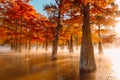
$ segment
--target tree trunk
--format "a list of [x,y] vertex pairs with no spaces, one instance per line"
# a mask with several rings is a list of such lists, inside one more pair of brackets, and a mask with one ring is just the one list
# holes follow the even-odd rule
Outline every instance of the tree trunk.
[[69,47],[70,43],[69,45],[69,39],[67,42],[67,48],[69,51]]
[[99,23],[98,30],[98,35],[99,39],[98,44],[98,52],[99,54],[103,54],[102,43],[101,43],[100,30],[100,25]]
[[53,42],[52,49],[52,60],[55,60],[57,55],[58,43],[58,37],[61,25],[59,24],[58,23],[55,34],[55,38]]
[[39,45],[39,43],[37,39],[36,47],[36,51],[38,51]]
[[[59,37],[59,32],[62,26],[60,23],[61,19],[61,5],[60,7],[61,4],[61,0],[60,1],[60,3],[57,5],[59,5],[58,12],[57,25],[54,38],[52,48],[52,60],[55,60],[57,56],[58,42],[58,37],[59,39],[58,35]],[[57,3],[57,0],[56,1]]]
[[22,50],[22,37],[23,32],[22,28],[23,30],[22,26],[23,28],[22,18],[23,18],[21,14],[21,18],[20,22],[21,20],[20,30],[19,43],[19,51],[21,54]]
[[72,35],[71,33],[70,40],[69,51],[71,54],[73,51],[73,42]]
[[37,41],[36,46],[36,50],[38,50],[39,46],[39,36],[37,32]]
[[11,51],[14,50],[14,42],[12,42],[10,43],[11,49]]
[[46,36],[45,47],[46,52],[48,49],[48,38],[47,29],[46,31]]
[[96,65],[94,56],[94,52],[92,42],[91,36],[90,21],[89,5],[89,4],[88,2],[83,8],[83,19],[82,34],[82,38],[81,47],[80,62],[80,72],[89,72],[97,70],[96,69]]
[[[19,44],[18,46],[19,43],[18,36],[18,26],[16,26],[15,29],[15,35],[16,33],[15,38],[15,44],[14,42],[15,51],[19,52],[18,51]],[[16,23],[15,22],[15,24],[16,24]]]
[[45,49],[47,52],[48,48],[48,42],[46,40],[45,45]]
[[28,46],[28,51],[32,50],[31,49],[31,39],[29,39]]
[[78,50],[78,44],[79,44],[78,40],[78,36],[76,34],[75,41],[76,50]]

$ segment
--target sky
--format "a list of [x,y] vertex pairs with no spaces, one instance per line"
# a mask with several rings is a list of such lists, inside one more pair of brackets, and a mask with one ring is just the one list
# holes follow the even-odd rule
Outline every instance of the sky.
[[38,13],[39,11],[39,13],[44,15],[47,16],[47,13],[43,10],[43,6],[47,5],[45,4],[53,3],[54,0],[31,0],[30,3],[33,7],[34,5],[35,11],[36,9]]
[[[47,16],[47,13],[43,10],[43,6],[50,3],[54,3],[54,0],[34,0],[30,1],[30,3],[33,7],[34,5],[35,11],[36,9],[38,13],[39,11],[39,13],[44,15]],[[115,0],[118,5],[120,6],[120,0]],[[120,10],[120,7],[119,8]]]

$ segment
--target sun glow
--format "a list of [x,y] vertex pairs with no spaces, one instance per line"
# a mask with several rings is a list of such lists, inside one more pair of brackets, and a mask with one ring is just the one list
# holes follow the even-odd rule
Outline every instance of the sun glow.
[[115,28],[115,32],[119,34],[120,34],[120,22],[116,24]]
[[119,54],[120,50],[120,46],[119,48],[114,48],[106,50],[105,49],[106,57],[107,55],[110,59],[112,63],[112,68],[111,66],[112,70],[111,76],[117,77],[116,78],[116,80],[120,80],[120,71],[119,73],[120,69],[120,66],[119,68],[120,64],[119,62],[120,60],[120,52]]

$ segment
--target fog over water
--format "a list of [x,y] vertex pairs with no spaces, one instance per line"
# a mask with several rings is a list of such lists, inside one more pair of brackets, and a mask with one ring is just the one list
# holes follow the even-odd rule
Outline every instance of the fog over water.
[[11,51],[9,46],[0,46],[0,80],[120,80],[120,62],[119,64],[120,58],[120,41],[119,37],[115,37],[114,41],[111,43],[104,43],[102,44],[103,50],[103,55],[99,55],[97,45],[94,45],[94,49],[96,62],[97,66],[97,70],[96,72],[84,75],[83,74],[79,74],[79,63],[80,45],[77,50],[75,46],[74,49],[74,53],[70,53],[66,45],[64,50],[61,50],[61,47],[58,47],[58,58],[56,61],[52,62],[50,56],[51,58],[51,45],[46,52],[41,46],[37,52],[35,46],[33,46],[31,51],[29,53],[27,50],[23,50],[23,52],[21,53]]

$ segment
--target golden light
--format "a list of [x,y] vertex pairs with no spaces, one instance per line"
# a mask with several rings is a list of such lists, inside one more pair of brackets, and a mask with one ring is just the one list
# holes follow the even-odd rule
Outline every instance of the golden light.
[[116,33],[120,34],[120,22],[118,22],[115,27],[115,31]]
[[120,80],[120,71],[119,73],[120,69],[120,62],[119,64],[120,59],[120,55],[119,51],[120,53],[120,48],[110,48],[112,49],[105,50],[106,55],[105,53],[105,55],[109,57],[112,64],[111,69],[112,69],[111,72],[112,70],[111,75],[112,76],[116,77],[116,80]]

